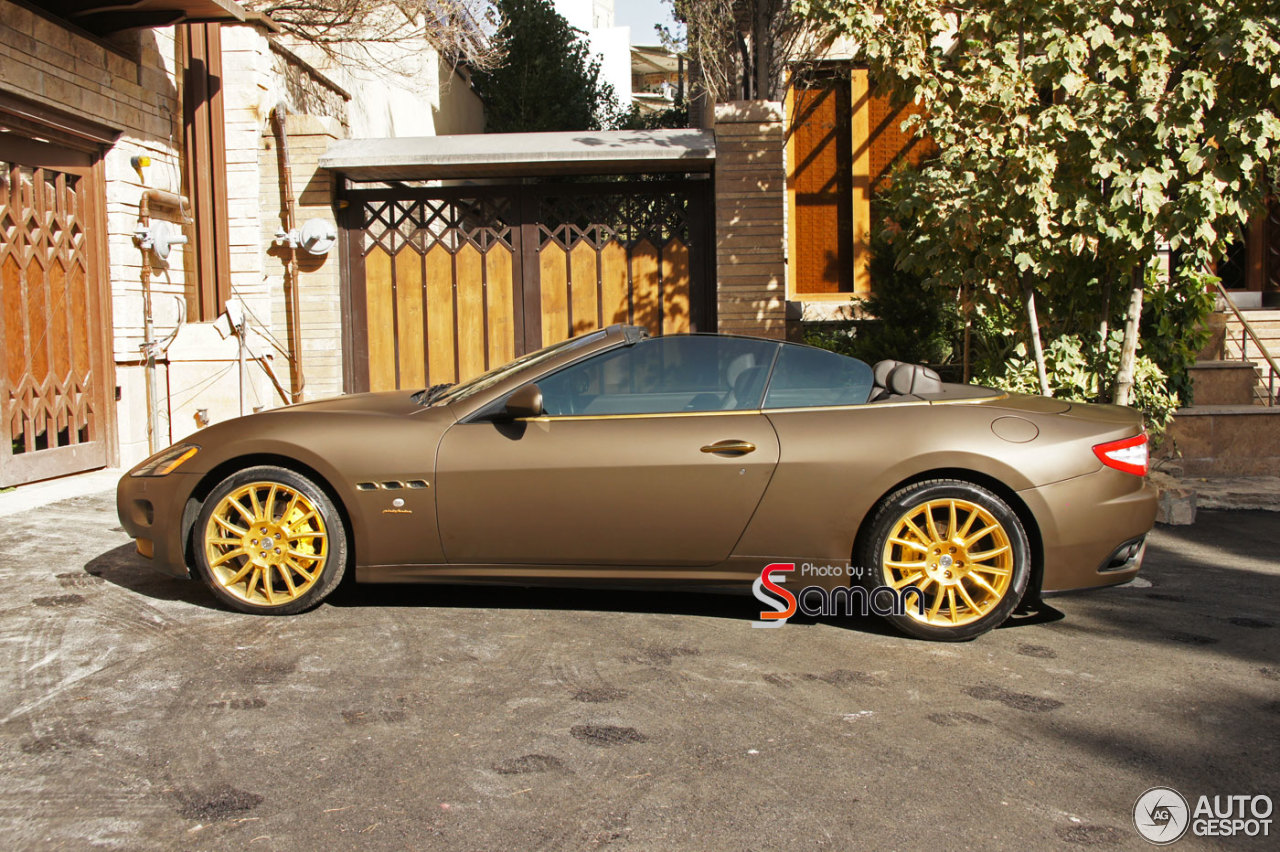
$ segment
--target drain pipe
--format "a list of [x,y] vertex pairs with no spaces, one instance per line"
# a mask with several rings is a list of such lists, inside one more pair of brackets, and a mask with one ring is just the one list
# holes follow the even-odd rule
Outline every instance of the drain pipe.
[[[305,384],[302,362],[300,307],[297,255],[297,247],[291,238],[282,242],[288,251],[285,267],[285,281],[289,336],[293,352],[290,361],[290,378],[292,390],[292,403],[300,402]],[[293,185],[286,124],[287,106],[282,100],[271,111],[277,143],[281,195],[283,206],[283,229],[286,234],[294,234],[296,227],[296,203]]]

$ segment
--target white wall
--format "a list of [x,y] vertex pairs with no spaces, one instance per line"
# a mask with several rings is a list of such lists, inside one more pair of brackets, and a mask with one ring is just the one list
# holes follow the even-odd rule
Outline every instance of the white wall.
[[602,80],[613,87],[617,104],[625,108],[631,104],[630,44],[631,40],[631,27],[614,26],[614,0],[554,0],[554,6],[571,26],[584,32],[592,54],[600,60]]
[[613,87],[615,99],[620,106],[625,107],[630,105],[632,95],[631,80],[630,43],[631,34],[630,27],[609,27],[611,28],[590,30],[588,39],[593,53],[601,59],[601,78]]
[[344,53],[351,55],[341,65],[308,45],[289,43],[289,47],[352,94],[348,109],[350,136],[356,138],[432,136],[450,133],[483,132],[483,117],[480,102],[463,78],[454,72],[427,43],[419,45],[394,44],[371,44],[360,47],[346,45]]

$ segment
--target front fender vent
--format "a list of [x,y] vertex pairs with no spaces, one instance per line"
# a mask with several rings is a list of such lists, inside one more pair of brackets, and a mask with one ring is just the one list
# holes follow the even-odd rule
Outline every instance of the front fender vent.
[[431,487],[427,481],[419,479],[406,481],[392,480],[379,482],[365,481],[356,483],[356,489],[362,491],[389,490],[416,489],[425,489]]

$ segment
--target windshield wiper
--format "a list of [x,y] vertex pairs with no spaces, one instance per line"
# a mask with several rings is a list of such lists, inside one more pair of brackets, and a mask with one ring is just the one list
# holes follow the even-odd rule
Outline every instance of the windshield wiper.
[[411,398],[416,404],[423,405],[428,405],[441,395],[444,391],[454,386],[455,383],[449,382],[432,385],[428,388],[414,393]]

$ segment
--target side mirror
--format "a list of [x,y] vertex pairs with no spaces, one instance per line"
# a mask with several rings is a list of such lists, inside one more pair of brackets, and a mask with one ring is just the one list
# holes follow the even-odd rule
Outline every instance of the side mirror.
[[531,383],[520,388],[510,395],[506,402],[504,413],[507,418],[514,419],[537,417],[543,415],[543,395],[537,384]]

